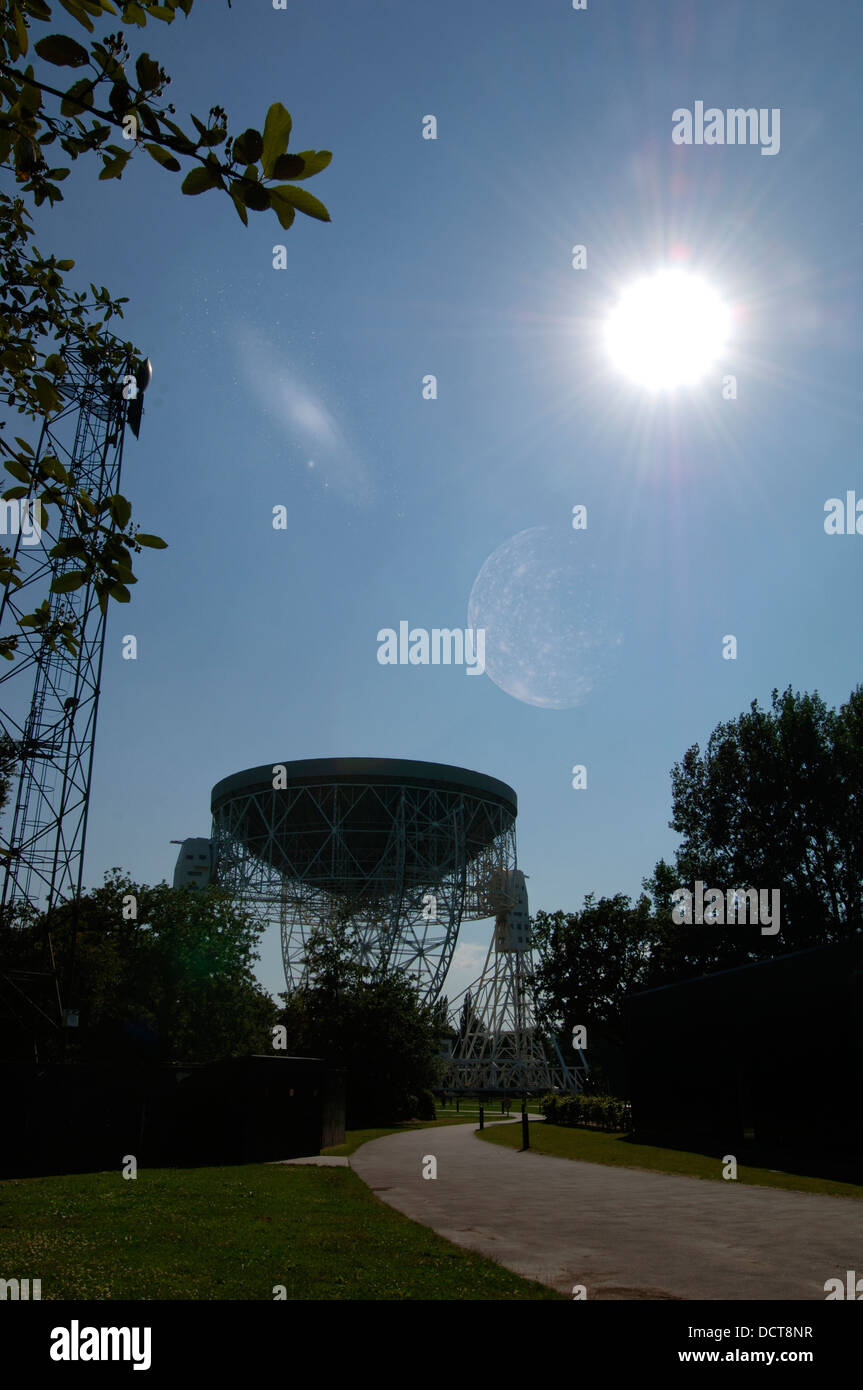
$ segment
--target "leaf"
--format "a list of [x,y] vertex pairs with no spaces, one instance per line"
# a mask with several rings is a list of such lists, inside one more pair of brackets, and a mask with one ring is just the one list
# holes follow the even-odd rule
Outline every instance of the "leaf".
[[84,47],[66,35],[55,34],[46,36],[35,44],[35,52],[46,61],[54,65],[61,66],[79,67],[89,62],[89,53]]
[[279,201],[271,199],[271,204],[277,216],[281,226],[285,229],[289,229],[292,225],[295,219],[295,209],[283,200]]
[[50,587],[52,592],[59,593],[64,593],[71,592],[81,587],[87,581],[87,574],[81,571],[72,571],[65,574],[55,577]]
[[131,103],[131,88],[123,76],[117,79],[112,86],[108,98],[108,103],[117,120],[123,121]]
[[16,458],[8,458],[4,461],[6,471],[21,482],[30,484],[31,478],[30,471],[21,463]]
[[266,177],[272,177],[272,171],[275,160],[286,152],[292,127],[292,119],[289,113],[281,103],[277,102],[270,106],[266,117],[263,135],[263,146],[261,156],[262,166]]
[[75,98],[91,97],[95,79],[89,78],[81,78],[69,87],[61,103],[61,114],[74,116],[79,114],[88,108]]
[[246,207],[256,211],[263,211],[270,207],[270,192],[262,185],[252,180],[245,180],[241,182],[239,195]]
[[123,584],[119,582],[112,582],[107,587],[108,594],[116,600],[120,602],[129,602],[131,597],[128,588]]
[[180,172],[181,166],[174,156],[160,146],[150,143],[146,143],[144,147],[154,160],[167,169],[172,172]]
[[[162,114],[161,119],[162,122],[174,136],[178,143],[180,152],[184,154],[194,154],[196,150],[196,145],[191,141],[182,128]],[[142,119],[149,108],[144,107],[142,110]]]
[[120,151],[111,157],[103,154],[103,167],[98,176],[101,181],[113,178],[120,178],[126,164],[131,157],[131,151]]
[[45,455],[39,463],[39,472],[42,478],[51,478],[64,485],[68,486],[70,482],[69,473],[55,456]]
[[[316,151],[310,150],[301,152],[296,156],[304,161],[305,168],[302,173],[290,175],[294,179],[300,178],[305,179],[317,174],[329,165],[332,159],[332,153],[326,150]],[[279,173],[275,172],[274,177],[280,177]]]
[[194,196],[202,193],[217,186],[219,182],[219,176],[217,172],[206,166],[200,166],[191,170],[184,180],[181,186],[181,193]]
[[17,486],[6,490],[2,494],[3,500],[8,500],[19,499],[28,496],[30,490],[28,486]]
[[20,11],[16,6],[13,11],[14,20],[19,50],[19,56],[23,56],[27,53],[29,45],[29,40],[26,25]]
[[49,414],[57,410],[62,403],[61,398],[54,386],[47,378],[40,375],[33,375],[33,385],[35,389],[39,406],[45,414]]
[[123,530],[131,517],[132,508],[131,504],[126,498],[119,494],[115,494],[109,500],[108,510],[114,524]]
[[243,165],[254,164],[260,159],[263,148],[263,139],[259,131],[250,127],[234,140],[232,149],[234,158]]
[[161,549],[162,548],[167,548],[167,542],[156,536],[145,533],[138,532],[135,537],[136,542],[145,547]]
[[273,165],[272,176],[281,179],[292,179],[303,176],[305,169],[305,162],[302,157],[292,154],[282,154],[276,159]]
[[85,544],[80,538],[70,537],[60,541],[48,552],[52,558],[66,558],[73,557],[83,560],[87,560],[87,552]]
[[278,212],[279,203],[286,203],[307,215],[322,221],[330,221],[330,215],[325,206],[316,198],[305,190],[289,185],[280,185],[270,190],[271,202]]
[[35,71],[31,63],[25,70],[24,77],[29,80],[21,84],[18,96],[18,105],[25,114],[33,115],[39,110],[42,104],[42,95],[41,88],[35,78]]
[[94,27],[87,15],[86,9],[80,0],[60,0],[60,3],[66,11],[70,14],[89,32],[93,32]]
[[158,63],[150,58],[148,53],[140,53],[136,60],[136,75],[139,88],[149,92],[159,86],[161,69]]
[[93,32],[94,27],[83,6],[79,0],[59,0],[62,7],[71,15],[89,32]]
[[235,182],[230,185],[230,195],[240,218],[244,225],[248,227],[248,216],[244,205],[238,194],[235,190],[239,185]]

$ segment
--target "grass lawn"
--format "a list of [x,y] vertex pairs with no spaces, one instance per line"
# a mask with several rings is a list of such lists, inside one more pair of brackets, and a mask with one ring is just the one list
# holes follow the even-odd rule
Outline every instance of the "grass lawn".
[[380,1202],[351,1170],[253,1165],[236,1167],[188,1169],[140,1169],[136,1180],[125,1180],[116,1172],[0,1181],[0,1270],[5,1277],[41,1279],[41,1299],[273,1300],[273,1286],[284,1285],[289,1300],[555,1300],[555,1292],[455,1246]]
[[[541,1121],[530,1123],[530,1142],[532,1151],[588,1162],[645,1169],[723,1182],[721,1156],[712,1156],[630,1142],[625,1134],[603,1132],[584,1128],[556,1126]],[[737,1179],[739,1183],[863,1199],[863,1187],[831,1180],[738,1165]],[[502,1126],[477,1134],[481,1140],[521,1150],[521,1125],[513,1127]]]

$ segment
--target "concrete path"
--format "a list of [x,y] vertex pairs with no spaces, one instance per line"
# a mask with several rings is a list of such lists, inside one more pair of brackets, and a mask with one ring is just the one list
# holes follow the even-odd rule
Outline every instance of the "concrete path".
[[[350,1166],[383,1201],[455,1243],[492,1258],[513,1271],[571,1294],[574,1284],[584,1285],[588,1299],[825,1300],[824,1282],[854,1269],[863,1277],[863,1201],[602,1166],[501,1147],[476,1138],[474,1127],[463,1125],[388,1136],[365,1144],[351,1156]],[[437,1179],[423,1179],[423,1159],[430,1154],[437,1159]]]
[[322,1155],[313,1155],[311,1156],[294,1158],[289,1160],[274,1161],[284,1166],[350,1167],[348,1156]]

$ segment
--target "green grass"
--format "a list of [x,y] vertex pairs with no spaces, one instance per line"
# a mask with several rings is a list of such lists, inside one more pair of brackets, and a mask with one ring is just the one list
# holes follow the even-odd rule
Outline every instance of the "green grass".
[[42,1300],[272,1300],[274,1285],[284,1285],[290,1300],[545,1300],[558,1298],[554,1291],[513,1274],[494,1263],[455,1246],[380,1202],[351,1170],[253,1165],[227,1168],[139,1170],[137,1180],[124,1180],[118,1172],[1,1181],[0,1186],[0,1267],[3,1277],[42,1279]]
[[412,1130],[432,1128],[444,1125],[468,1123],[478,1123],[477,1118],[469,1115],[460,1116],[452,1115],[445,1115],[433,1121],[412,1121],[389,1127],[354,1130],[347,1130],[344,1143],[322,1149],[321,1154],[336,1156],[348,1156],[363,1144],[377,1138]]
[[[540,1121],[530,1123],[530,1145],[534,1152],[594,1163],[644,1169],[723,1182],[721,1157],[629,1142],[626,1135],[573,1127],[553,1126]],[[746,1166],[738,1164],[737,1181],[744,1184],[863,1199],[863,1186],[831,1180]],[[521,1125],[513,1127],[502,1127],[478,1133],[479,1139],[521,1150]]]

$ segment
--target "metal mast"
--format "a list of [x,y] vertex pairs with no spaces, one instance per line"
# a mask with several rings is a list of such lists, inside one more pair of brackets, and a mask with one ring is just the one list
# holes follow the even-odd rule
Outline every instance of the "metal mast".
[[[76,494],[85,489],[106,524],[104,503],[119,491],[126,421],[137,436],[142,406],[140,395],[150,379],[149,362],[106,371],[103,360],[83,349],[65,350],[66,373],[57,387],[68,403],[42,425],[35,462],[55,456],[71,479],[60,504],[41,509],[32,485],[27,503],[30,521],[36,516],[36,529],[19,525],[12,552],[19,565],[19,584],[8,583],[0,602],[0,626],[18,635],[18,651],[0,678],[0,728],[17,750],[17,791],[0,853],[3,863],[2,909],[7,916],[25,904],[43,913],[80,895],[106,622],[95,588],[89,580],[72,592],[51,592],[54,581],[81,566],[76,557],[53,557],[48,553],[57,542],[75,537]],[[17,626],[19,618],[36,609],[44,599],[48,605],[52,624],[74,620],[77,651],[71,652],[52,632]]]

